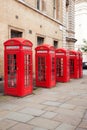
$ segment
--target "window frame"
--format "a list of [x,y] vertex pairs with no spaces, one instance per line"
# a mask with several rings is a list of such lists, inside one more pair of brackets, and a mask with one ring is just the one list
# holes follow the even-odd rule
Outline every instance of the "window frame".
[[[38,46],[43,44],[45,39],[44,36],[38,36],[36,37],[37,39],[37,44]],[[39,43],[38,40],[38,38],[41,38],[42,40],[43,41]]]
[[17,31],[22,33],[22,37],[24,37],[24,30],[19,28],[15,27],[9,25],[8,28],[8,38],[11,38],[11,30]]

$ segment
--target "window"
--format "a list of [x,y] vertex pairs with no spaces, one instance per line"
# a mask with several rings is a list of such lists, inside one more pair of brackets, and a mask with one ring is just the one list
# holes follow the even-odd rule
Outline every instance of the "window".
[[54,1],[53,6],[53,17],[56,19],[58,19],[59,15],[59,11],[60,5],[58,4],[60,4],[59,0],[54,0],[53,3]]
[[11,30],[10,34],[11,38],[18,37],[22,37],[23,34],[24,33],[16,30],[11,29]]
[[41,11],[45,11],[45,1],[43,0],[37,0],[37,9]]
[[40,10],[40,0],[37,0],[37,9]]
[[69,27],[69,0],[66,0],[66,19],[67,31]]
[[55,48],[59,47],[58,46],[58,41],[54,40],[54,44],[53,42]]
[[24,57],[24,85],[27,87],[29,87],[31,78],[31,66],[30,68],[31,64],[31,56],[29,54],[25,54]]
[[37,40],[37,45],[39,45],[43,43],[44,42],[44,38],[43,37],[39,37],[38,35]]
[[66,0],[66,8],[69,4],[69,0]]
[[45,11],[46,9],[45,1],[43,0],[42,1],[42,11]]
[[7,65],[8,69],[8,87],[10,87],[11,89],[11,87],[14,88],[16,87],[17,83],[17,58],[16,54],[8,54],[7,57],[8,63],[8,67]]

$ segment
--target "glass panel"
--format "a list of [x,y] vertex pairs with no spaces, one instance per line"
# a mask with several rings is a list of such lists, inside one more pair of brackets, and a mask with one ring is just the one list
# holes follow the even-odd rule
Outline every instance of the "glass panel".
[[44,42],[44,38],[43,37],[39,37],[38,35],[37,40],[37,45],[39,45],[43,43]]
[[11,38],[18,37],[22,37],[23,34],[24,33],[16,30],[11,30]]
[[70,74],[74,74],[74,59],[70,59]]
[[12,88],[16,87],[17,81],[17,68],[16,57],[17,59],[16,54],[9,54],[7,55],[8,65],[8,87],[12,87]]
[[56,72],[58,77],[63,77],[63,70],[64,72],[63,63],[63,58],[57,58],[56,63]]
[[37,9],[40,10],[40,0],[37,0]]
[[41,81],[46,81],[46,68],[45,70],[46,66],[46,61],[45,57],[38,57],[38,80]]
[[29,87],[29,85],[31,77],[31,65],[30,67],[31,63],[31,58],[29,54],[25,54],[27,55],[24,55],[24,86]]
[[52,80],[56,79],[55,78],[55,60],[53,56],[52,58]]

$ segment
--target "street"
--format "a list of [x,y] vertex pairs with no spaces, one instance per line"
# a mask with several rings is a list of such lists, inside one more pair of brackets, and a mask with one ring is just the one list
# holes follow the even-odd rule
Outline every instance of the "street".
[[55,85],[57,86],[50,89],[42,88],[38,88],[35,90],[34,90],[32,95],[29,95],[22,98],[18,97],[8,96],[4,96],[2,92],[0,95],[0,130],[87,130],[87,70],[83,70],[83,78],[77,79],[71,79],[70,82],[66,83],[58,83]]

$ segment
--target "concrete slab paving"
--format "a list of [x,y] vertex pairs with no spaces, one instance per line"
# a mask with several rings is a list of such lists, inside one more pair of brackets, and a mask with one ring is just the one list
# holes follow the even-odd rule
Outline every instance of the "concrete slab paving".
[[5,130],[17,124],[18,122],[12,120],[4,119],[5,120],[1,120],[0,123],[0,128],[1,130]]
[[[27,124],[21,123],[19,123],[15,125],[14,126],[9,128],[8,130],[31,130],[35,127]],[[3,128],[3,130],[4,130],[4,129]]]
[[43,114],[42,117],[49,119],[50,119],[54,118],[57,114],[58,113],[52,112],[47,112]]
[[73,116],[68,115],[63,113],[62,115],[62,113],[60,114],[59,114],[53,118],[53,120],[62,122],[68,124],[76,126],[80,123],[81,119],[82,118],[78,118],[78,117],[73,115]]
[[49,129],[39,128],[41,127],[37,127],[32,129],[33,130],[47,130]]
[[69,81],[71,82],[65,83],[58,83],[55,85],[57,86],[50,89],[42,88],[38,88],[35,90],[34,90],[32,95],[28,95],[22,98],[18,97],[9,96],[5,95],[4,97],[3,93],[0,93],[0,130],[87,130],[87,71],[83,77],[84,78],[77,79],[73,79]]
[[85,120],[83,119],[79,126],[81,128],[87,129],[87,120]]
[[65,123],[62,124],[58,127],[54,130],[74,130],[76,128],[74,126],[67,124],[63,124]]
[[19,112],[32,115],[35,116],[39,116],[43,114],[44,113],[46,112],[43,110],[32,108],[25,108],[19,111]]
[[87,130],[87,129],[82,128],[78,128],[75,130]]
[[61,103],[54,101],[47,101],[42,104],[44,104],[50,106],[60,106]]
[[22,122],[26,122],[34,118],[33,117],[32,115],[29,115],[21,113],[15,112],[11,112],[6,118],[8,119],[17,121]]
[[40,127],[48,129],[52,129],[52,130],[59,126],[61,123],[62,122],[58,122],[47,119],[41,117],[37,117],[37,118],[32,119],[34,120],[29,121],[29,124],[34,125],[38,127]]

